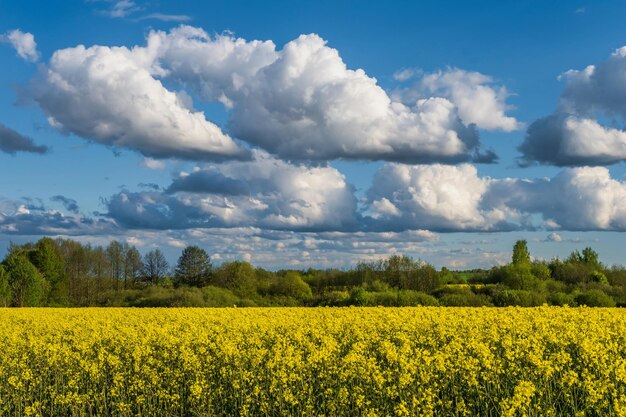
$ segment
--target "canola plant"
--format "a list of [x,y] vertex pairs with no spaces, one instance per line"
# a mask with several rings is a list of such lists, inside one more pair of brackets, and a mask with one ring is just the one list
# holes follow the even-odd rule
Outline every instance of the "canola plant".
[[626,416],[626,313],[620,309],[559,308],[415,308],[133,309],[0,309],[0,416],[433,416]]

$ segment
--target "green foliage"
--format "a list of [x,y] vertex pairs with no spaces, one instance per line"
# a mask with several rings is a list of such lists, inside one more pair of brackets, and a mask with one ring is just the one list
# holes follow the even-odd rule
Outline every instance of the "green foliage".
[[323,306],[344,306],[349,304],[350,297],[350,293],[347,291],[330,291],[320,294],[317,300],[316,305]]
[[24,251],[14,251],[3,261],[4,267],[8,275],[8,279],[12,295],[12,305],[21,307],[24,306],[34,307],[43,305],[45,301],[49,287],[43,276],[31,262]]
[[158,249],[154,249],[145,254],[143,262],[144,268],[143,274],[146,282],[150,284],[157,284],[168,274],[169,265],[163,253]]
[[205,303],[205,306],[212,307],[230,307],[238,305],[240,301],[239,297],[238,297],[230,291],[226,289],[213,286],[207,286],[202,288],[202,292]]
[[217,286],[229,289],[239,296],[248,296],[253,295],[256,291],[256,273],[254,269],[249,263],[241,261],[236,261],[232,262],[226,262],[219,268],[217,270],[212,278],[212,283]]
[[438,300],[434,297],[430,295],[423,292],[410,290],[399,290],[397,296],[397,306],[435,306],[439,305]]
[[546,298],[540,293],[524,290],[514,290],[508,289],[506,290],[497,292],[493,294],[492,298],[494,306],[515,306],[530,307],[543,305],[547,302]]
[[271,294],[291,297],[297,300],[308,300],[312,298],[312,292],[309,286],[302,278],[300,274],[294,271],[288,271],[283,277],[279,277],[274,285],[270,289]]
[[11,302],[11,289],[9,279],[9,274],[5,271],[4,267],[0,263],[0,307],[8,307]]
[[210,281],[212,270],[212,265],[209,257],[205,250],[197,246],[187,246],[182,252],[177,264],[174,280],[174,284],[177,286],[183,285],[197,287],[201,287],[207,285]]
[[575,296],[575,300],[578,305],[583,305],[591,307],[615,307],[615,300],[608,295],[602,291],[597,289],[592,289],[580,293]]
[[48,237],[44,237],[37,242],[34,249],[29,252],[29,258],[34,266],[39,270],[50,286],[50,290],[45,305],[66,306],[69,304],[68,289],[68,279],[64,272],[65,264],[58,247],[55,241]]
[[605,274],[600,271],[593,271],[590,277],[592,282],[603,284],[608,284],[608,280]]
[[528,250],[526,240],[518,240],[515,244],[513,249],[512,260],[512,264],[516,266],[520,266],[530,264],[530,254]]
[[367,291],[362,287],[355,287],[350,291],[349,304],[355,306],[367,306],[370,301],[369,295]]
[[550,305],[561,306],[575,306],[576,302],[573,295],[568,293],[560,292],[553,292],[548,297],[548,302]]
[[512,264],[505,266],[502,270],[503,273],[501,282],[510,288],[516,290],[531,290],[536,291],[540,289],[541,285],[541,281],[534,275],[533,276],[531,265],[522,263],[523,264]]
[[470,307],[489,306],[493,305],[491,301],[490,297],[484,294],[476,294],[470,291],[464,291],[466,292],[454,293],[450,293],[442,295],[439,299],[439,304],[443,306],[463,307],[464,306]]

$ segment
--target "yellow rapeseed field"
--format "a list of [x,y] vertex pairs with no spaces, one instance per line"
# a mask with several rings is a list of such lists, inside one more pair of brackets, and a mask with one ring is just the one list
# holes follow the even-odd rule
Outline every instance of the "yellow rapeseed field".
[[626,416],[626,311],[619,309],[557,308],[418,308],[130,309],[0,309],[0,416],[216,416],[220,415],[299,416],[475,416]]

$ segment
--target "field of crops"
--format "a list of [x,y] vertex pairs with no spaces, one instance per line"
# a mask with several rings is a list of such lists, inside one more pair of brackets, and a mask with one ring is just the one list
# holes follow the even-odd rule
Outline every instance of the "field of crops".
[[0,416],[114,416],[317,415],[334,416],[415,415],[626,416],[626,311],[618,309],[521,308],[422,308],[130,309],[0,309]]

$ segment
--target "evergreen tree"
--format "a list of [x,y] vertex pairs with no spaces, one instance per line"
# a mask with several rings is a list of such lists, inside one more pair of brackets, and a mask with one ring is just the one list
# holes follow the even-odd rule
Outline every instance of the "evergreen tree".
[[209,283],[212,271],[212,265],[209,256],[204,249],[197,246],[187,246],[179,257],[175,273],[175,285],[182,285],[200,287],[207,285]]

